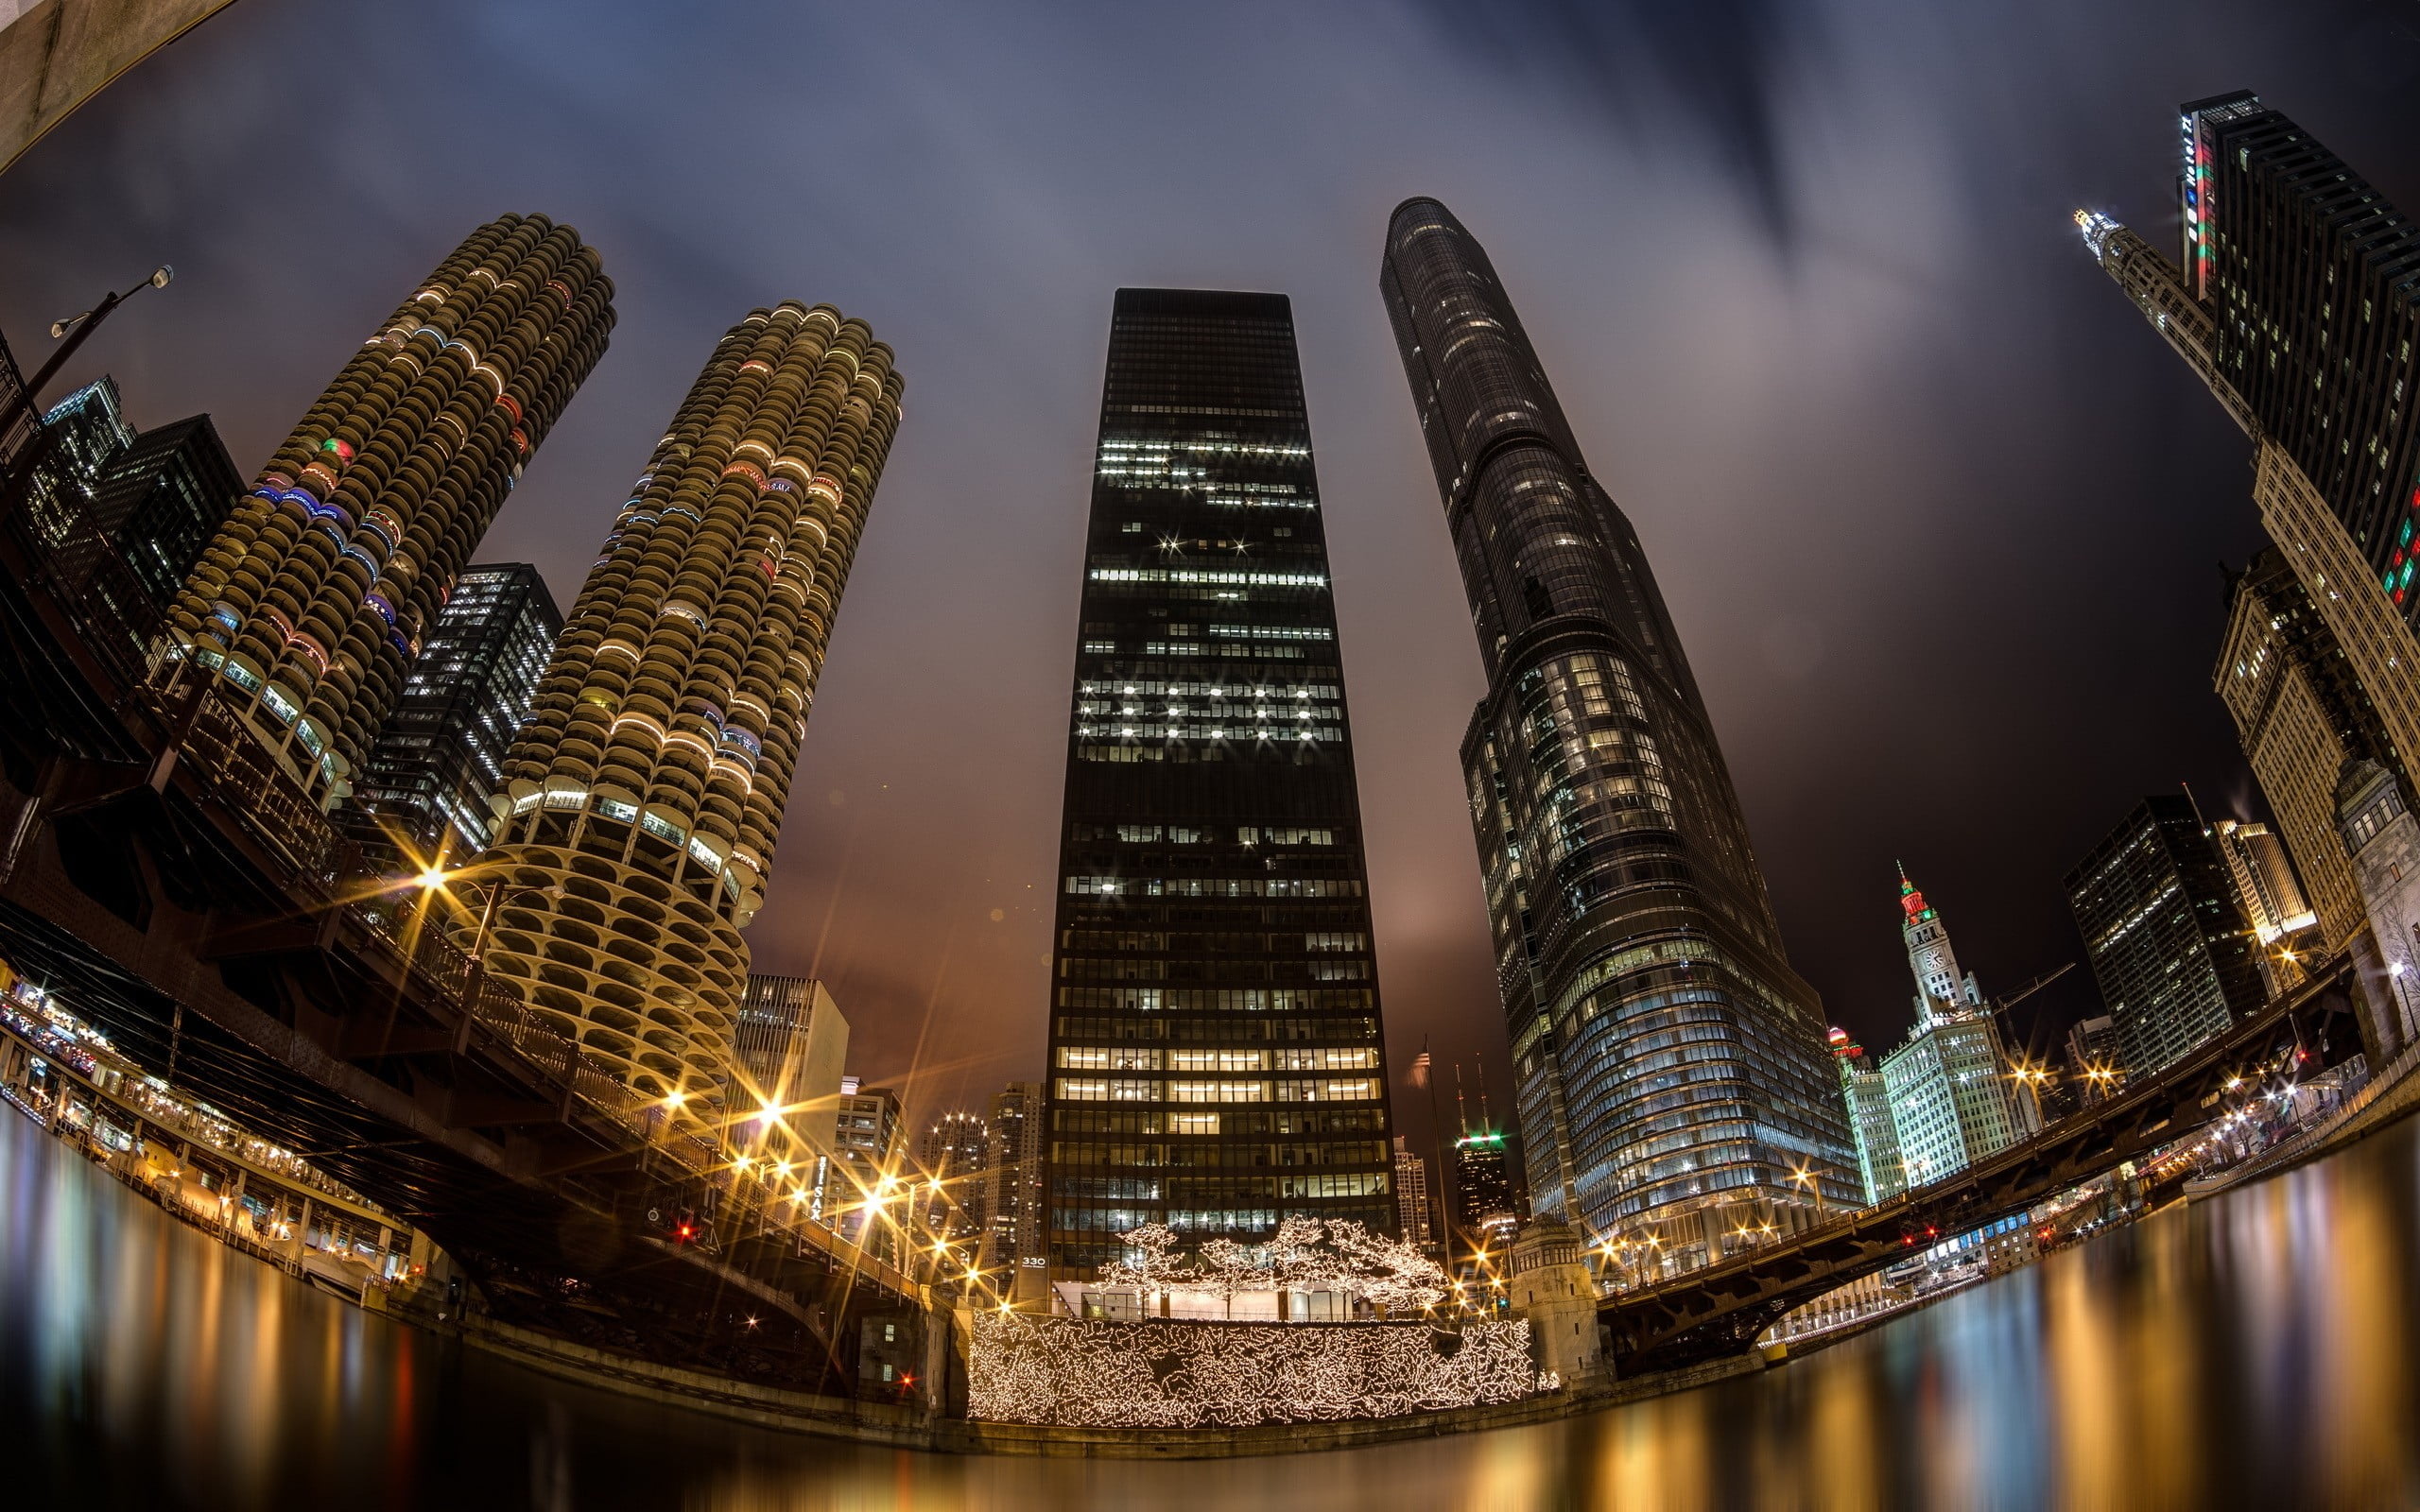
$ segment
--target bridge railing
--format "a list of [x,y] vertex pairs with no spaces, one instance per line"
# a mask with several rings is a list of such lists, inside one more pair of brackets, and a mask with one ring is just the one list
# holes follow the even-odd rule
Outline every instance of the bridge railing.
[[[641,1153],[643,1169],[660,1162],[679,1178],[712,1192],[719,1205],[741,1194],[742,1175],[716,1143],[675,1122],[662,1104],[641,1096],[605,1071],[524,1001],[510,986],[485,974],[442,927],[406,927],[390,901],[396,889],[326,817],[267,732],[243,716],[224,681],[184,662],[163,660],[154,666],[143,696],[178,746],[179,753],[217,799],[291,868],[280,881],[310,913],[338,912],[397,957],[422,1000],[450,1004],[527,1066],[540,1083],[562,1089],[564,1115],[581,1108]],[[900,1293],[915,1295],[916,1281],[802,1214],[792,1219],[765,1205],[760,1218],[840,1266]]]

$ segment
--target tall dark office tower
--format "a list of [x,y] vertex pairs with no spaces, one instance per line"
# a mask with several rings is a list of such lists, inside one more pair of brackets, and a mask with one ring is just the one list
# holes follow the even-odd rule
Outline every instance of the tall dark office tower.
[[89,632],[115,642],[114,653],[130,666],[140,665],[202,547],[229,517],[241,485],[233,464],[207,415],[140,433],[126,417],[114,382],[106,375],[66,398],[47,413],[27,460],[25,493],[26,519],[49,557],[45,570],[52,591],[63,596]]
[[2417,376],[2412,347],[2420,335],[2420,230],[2360,175],[2288,118],[2244,91],[2182,106],[2184,264],[2187,286],[2215,316],[2213,356],[2218,370],[2247,404],[2261,431],[2281,445],[2342,523],[2409,624],[2420,615],[2420,591],[2413,590],[2415,520],[2420,518],[2420,409],[2405,392]]
[[2249,929],[2236,903],[2228,870],[2189,798],[2161,794],[2148,798],[2066,878],[2066,889],[2120,1047],[2122,1074],[2137,1077],[2156,1072],[2262,1008],[2263,997]]
[[1593,478],[1485,251],[1440,203],[1415,198],[1393,214],[1380,280],[1463,575],[1490,688],[1464,737],[1463,753],[1515,1066],[1517,1107],[1534,1210],[1602,1232],[1654,1224],[1666,1251],[1685,1263],[1720,1255],[1745,1201],[1763,1205],[1788,1226],[1811,1220],[1813,1199],[1791,1177],[1811,1170],[1833,1204],[1854,1204],[1860,1187],[1815,992],[1789,968],[1736,796],[1692,675],[1633,527]]
[[1115,297],[1093,490],[1064,799],[1055,951],[1048,1240],[1052,1266],[1078,1272],[1116,1256],[1120,1231],[1161,1221],[1192,1241],[1265,1238],[1290,1212],[1347,1219],[1393,1231],[1389,1114],[1360,823],[1323,529],[1288,301],[1276,295],[1127,288]]
[[407,677],[402,696],[373,739],[348,827],[393,863],[418,868],[441,855],[446,861],[465,860],[487,847],[495,826],[489,801],[502,789],[502,765],[522,723],[528,717],[562,621],[538,569],[527,563],[475,565],[462,572]]
[[154,618],[165,612],[208,542],[228,519],[242,486],[239,473],[209,417],[203,414],[138,434],[103,467],[93,507],[95,529],[116,547],[155,609]]

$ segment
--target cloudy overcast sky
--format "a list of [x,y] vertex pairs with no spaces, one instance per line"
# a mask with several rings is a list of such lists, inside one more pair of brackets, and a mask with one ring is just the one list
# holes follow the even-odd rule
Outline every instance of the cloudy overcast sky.
[[[1329,527],[1364,799],[1389,1036],[1398,1068],[1426,1036],[1443,1059],[1502,1045],[1455,748],[1482,682],[1460,587],[1374,283],[1386,214],[1409,194],[1441,197],[1491,249],[1587,451],[1652,557],[1737,778],[1794,962],[1870,1045],[1895,1041],[1910,1012],[1891,866],[1904,858],[1990,989],[2082,958],[2059,879],[2141,794],[2188,782],[2207,810],[2257,813],[2210,674],[2221,621],[2220,567],[2257,549],[2243,442],[2089,260],[2066,219],[2083,203],[2172,245],[2176,102],[2249,86],[2323,137],[2408,207],[2420,205],[2420,5],[2343,0],[1328,0],[1308,4],[683,4],[242,0],[89,104],[0,180],[0,325],[30,368],[50,320],[167,261],[179,281],[118,316],[64,380],[114,372],[140,423],[213,412],[243,469],[255,470],[338,365],[472,225],[510,210],[577,224],[618,285],[614,343],[484,543],[483,558],[536,560],[566,605],[632,475],[721,329],[779,298],[834,301],[897,349],[908,408],[839,619],[754,949],[759,969],[827,975],[854,1026],[853,1064],[929,1107],[1041,1072],[1052,880],[1091,444],[1112,291],[1123,284],[1276,289],[1293,297]],[[2038,1000],[2059,1021],[2095,1003],[2082,971]]]

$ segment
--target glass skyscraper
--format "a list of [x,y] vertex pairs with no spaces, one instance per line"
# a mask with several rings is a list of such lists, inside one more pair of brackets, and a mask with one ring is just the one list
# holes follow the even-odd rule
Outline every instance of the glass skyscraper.
[[2420,229],[2351,167],[2285,115],[2246,91],[2180,106],[2185,284],[2212,318],[2212,358],[2221,376],[2244,400],[2262,433],[2283,448],[2339,519],[2408,624],[2420,620],[2420,589],[2414,589],[2415,528],[2420,528],[2420,410],[2406,392],[2416,377],[2413,338],[2420,337]]
[[1274,295],[1127,288],[1115,296],[1094,480],[1069,741],[1054,954],[1047,1240],[1052,1266],[1076,1275],[1117,1255],[1120,1231],[1159,1221],[1191,1241],[1264,1239],[1291,1212],[1357,1220],[1381,1232],[1395,1229],[1387,1092],[1360,822],[1323,527],[1288,301]]
[[461,574],[406,679],[402,696],[373,740],[350,826],[378,855],[416,871],[433,859],[463,860],[486,849],[495,822],[489,802],[501,790],[503,764],[521,725],[528,716],[562,625],[561,614],[536,568],[527,563],[474,565]]
[[1732,784],[1676,632],[1631,524],[1592,476],[1512,305],[1482,249],[1441,204],[1415,198],[1393,214],[1380,280],[1465,581],[1489,685],[1462,748],[1515,1070],[1532,1208],[1600,1233],[1648,1228],[1680,1265],[1714,1258],[1746,1219],[1799,1224],[1814,1207],[1800,1172],[1836,1204],[1854,1203],[1861,1189],[1815,992],[1789,968]]
[[2120,1045],[2123,1072],[2132,1078],[2154,1074],[2262,1008],[2264,998],[2249,927],[2237,903],[2225,864],[2189,797],[2157,794],[2145,799],[2066,879],[2066,891]]

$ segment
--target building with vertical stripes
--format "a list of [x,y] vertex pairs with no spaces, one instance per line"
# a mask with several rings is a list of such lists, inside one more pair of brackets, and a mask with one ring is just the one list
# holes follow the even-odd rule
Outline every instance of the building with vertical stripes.
[[1054,1273],[1080,1277],[1120,1252],[1119,1233],[1165,1223],[1185,1242],[1266,1240],[1288,1214],[1355,1220],[1384,1233],[1395,1230],[1389,1108],[1359,809],[1322,514],[1288,301],[1276,294],[1124,288],[1115,297],[1090,503],[1063,812],[1052,986],[1047,1240]]

